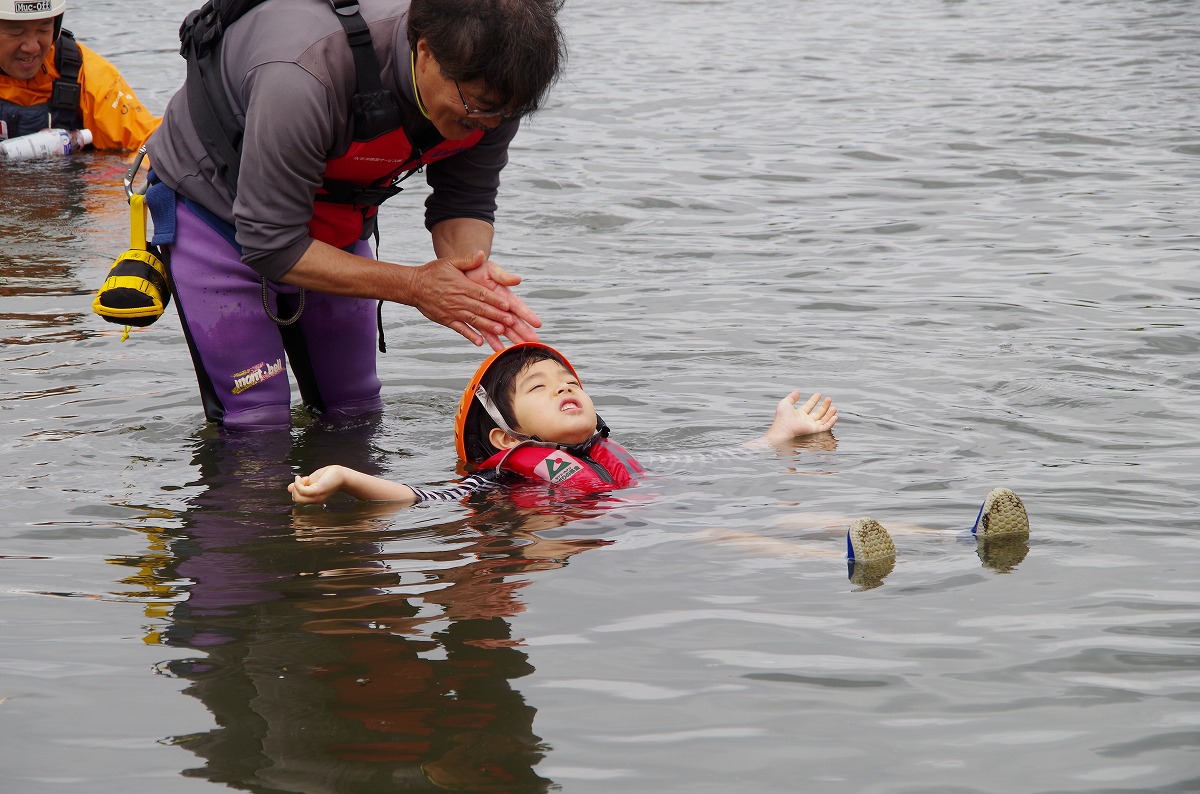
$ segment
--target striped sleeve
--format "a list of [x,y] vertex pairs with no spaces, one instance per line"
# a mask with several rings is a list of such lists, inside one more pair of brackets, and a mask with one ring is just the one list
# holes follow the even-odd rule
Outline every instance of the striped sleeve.
[[494,489],[500,485],[498,478],[488,473],[471,475],[453,485],[435,488],[418,488],[414,486],[410,486],[417,498],[417,502],[434,501],[456,501],[477,493],[481,493]]

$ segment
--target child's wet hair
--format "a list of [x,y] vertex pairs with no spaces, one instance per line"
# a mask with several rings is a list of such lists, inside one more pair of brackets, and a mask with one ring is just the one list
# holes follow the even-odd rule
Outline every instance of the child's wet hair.
[[[518,430],[513,407],[517,377],[529,367],[541,361],[550,360],[557,362],[565,369],[572,370],[565,359],[555,352],[540,346],[516,347],[498,357],[488,368],[480,382],[509,426]],[[479,463],[500,451],[489,442],[489,433],[498,426],[484,408],[475,400],[468,414],[464,430],[464,442],[469,462]]]

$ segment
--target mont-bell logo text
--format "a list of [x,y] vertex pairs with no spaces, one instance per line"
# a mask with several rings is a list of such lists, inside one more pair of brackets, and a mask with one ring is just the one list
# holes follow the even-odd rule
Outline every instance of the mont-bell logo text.
[[45,12],[52,10],[52,0],[18,0],[14,5],[14,13],[21,14]]
[[238,394],[268,379],[280,374],[283,370],[282,360],[278,359],[273,363],[261,362],[248,369],[233,375],[234,387],[231,393]]

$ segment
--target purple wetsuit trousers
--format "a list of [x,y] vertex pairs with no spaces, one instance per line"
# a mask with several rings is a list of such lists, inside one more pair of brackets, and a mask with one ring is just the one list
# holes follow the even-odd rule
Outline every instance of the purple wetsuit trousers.
[[[376,371],[376,301],[305,291],[303,311],[296,323],[277,325],[264,308],[263,282],[258,273],[242,263],[237,247],[181,200],[176,207],[176,241],[169,247],[170,271],[177,308],[189,345],[207,418],[232,430],[287,429],[290,425],[291,392],[285,361],[296,380],[304,405],[332,420],[381,411],[380,384]],[[293,316],[300,304],[300,291],[293,286],[267,281],[266,301],[272,313],[284,321]],[[360,256],[371,257],[369,244],[362,240],[349,250]]]

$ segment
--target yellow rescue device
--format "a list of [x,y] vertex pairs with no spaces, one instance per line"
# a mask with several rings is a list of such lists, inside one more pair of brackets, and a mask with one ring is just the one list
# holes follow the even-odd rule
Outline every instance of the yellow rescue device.
[[156,321],[163,313],[170,299],[166,266],[148,247],[146,240],[146,211],[144,195],[134,193],[129,196],[131,230],[130,249],[117,259],[92,304],[93,311],[105,320],[125,326],[145,327]]

